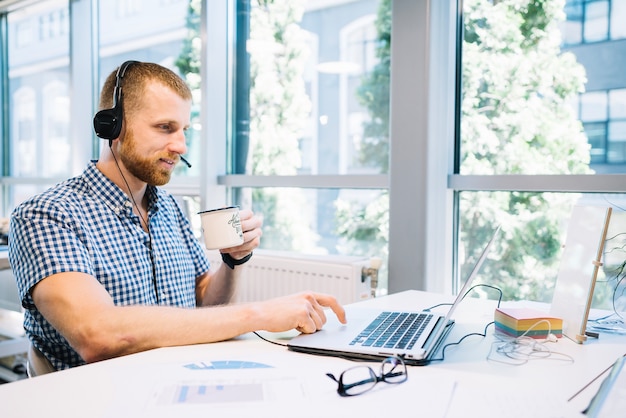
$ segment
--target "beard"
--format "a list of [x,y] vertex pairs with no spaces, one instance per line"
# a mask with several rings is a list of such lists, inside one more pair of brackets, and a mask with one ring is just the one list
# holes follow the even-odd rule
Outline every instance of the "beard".
[[[158,162],[161,157],[156,159],[143,157],[137,150],[135,138],[131,130],[127,130],[123,138],[120,142],[119,156],[125,167],[131,174],[140,180],[150,185],[157,186],[161,186],[167,184],[171,178],[172,170],[159,169]],[[176,157],[169,156],[165,157],[175,161]]]

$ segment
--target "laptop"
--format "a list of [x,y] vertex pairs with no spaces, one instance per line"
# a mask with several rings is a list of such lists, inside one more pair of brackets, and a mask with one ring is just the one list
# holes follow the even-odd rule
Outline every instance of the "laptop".
[[454,325],[452,318],[453,313],[470,287],[486,257],[500,229],[498,227],[480,256],[453,303],[446,314],[422,310],[410,311],[396,311],[360,307],[356,304],[345,306],[348,324],[341,324],[333,315],[329,315],[329,320],[321,330],[311,334],[300,334],[289,341],[287,345],[289,350],[304,353],[341,357],[354,360],[379,361],[389,356],[400,356],[408,365],[425,365],[431,360]]

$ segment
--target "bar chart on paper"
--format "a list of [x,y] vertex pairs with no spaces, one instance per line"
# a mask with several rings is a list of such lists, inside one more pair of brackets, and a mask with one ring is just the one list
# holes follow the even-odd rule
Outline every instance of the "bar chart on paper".
[[162,389],[158,397],[158,403],[164,405],[199,404],[223,404],[235,402],[240,403],[249,402],[247,403],[274,401],[284,396],[294,399],[304,399],[304,392],[298,379],[294,377],[258,378],[248,378],[242,377],[235,379],[208,379],[200,381],[184,381]]
[[263,401],[263,386],[262,382],[241,382],[234,381],[209,384],[182,384],[177,386],[172,401],[176,404],[191,404],[222,403],[248,401]]
[[162,387],[158,390],[157,403],[161,405],[191,405],[265,402],[275,400],[284,395],[299,398],[304,398],[304,390],[296,377],[272,373],[277,370],[272,366],[264,363],[234,360],[225,360],[221,361],[202,361],[181,365],[190,372],[185,379]]
[[266,364],[255,362],[244,361],[234,360],[227,360],[223,361],[203,362],[193,363],[185,365],[184,367],[192,370],[213,370],[246,369],[271,368],[272,366]]

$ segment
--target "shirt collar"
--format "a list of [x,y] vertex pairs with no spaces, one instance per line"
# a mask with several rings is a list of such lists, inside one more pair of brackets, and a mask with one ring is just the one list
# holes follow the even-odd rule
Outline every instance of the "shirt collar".
[[[81,177],[87,186],[92,190],[94,194],[113,210],[117,213],[124,211],[132,211],[132,202],[126,193],[112,181],[101,172],[96,166],[96,161],[90,161]],[[148,198],[148,208],[149,212],[158,211],[158,188],[148,184],[146,191]]]

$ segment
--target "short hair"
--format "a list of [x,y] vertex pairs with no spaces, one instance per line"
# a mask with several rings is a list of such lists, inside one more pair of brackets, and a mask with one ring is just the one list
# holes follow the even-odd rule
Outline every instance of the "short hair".
[[[139,108],[148,81],[156,81],[169,88],[185,100],[192,100],[192,94],[190,88],[182,78],[171,70],[156,63],[144,62],[136,62],[128,66],[126,70],[121,84],[123,97],[122,101],[124,112],[130,114]],[[117,68],[106,79],[100,95],[99,110],[113,108],[113,97],[116,80]]]

